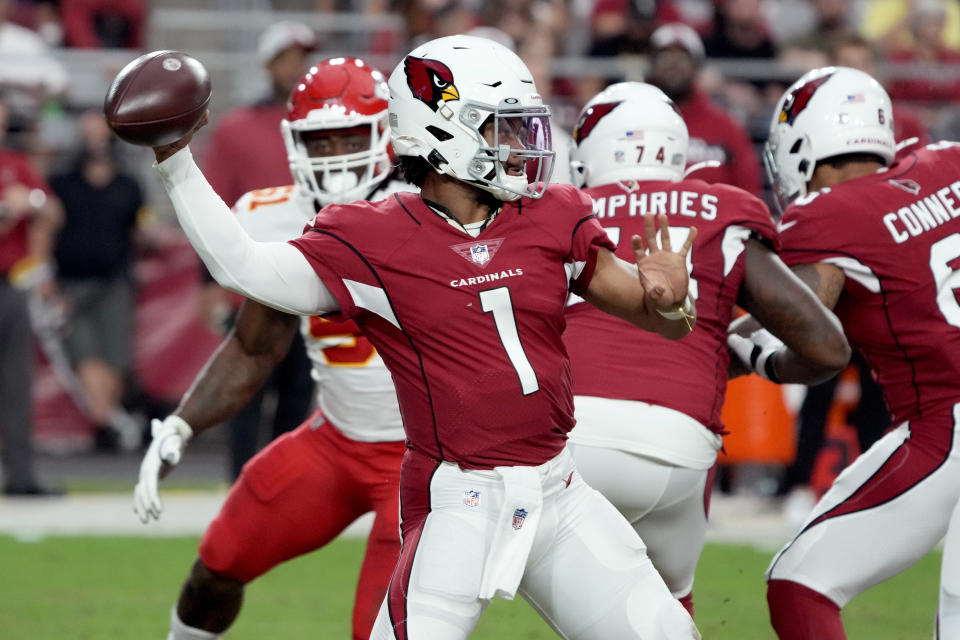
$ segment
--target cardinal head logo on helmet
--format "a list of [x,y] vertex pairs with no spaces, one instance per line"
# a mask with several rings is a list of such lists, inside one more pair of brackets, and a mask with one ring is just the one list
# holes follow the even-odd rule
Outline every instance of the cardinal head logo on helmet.
[[592,105],[584,110],[575,127],[573,133],[574,140],[578,143],[587,137],[601,119],[622,103],[619,101]]
[[797,116],[806,108],[817,89],[827,81],[834,74],[828,73],[822,76],[804,84],[798,87],[791,92],[785,101],[777,120],[781,123],[793,124]]
[[453,75],[448,66],[437,60],[407,56],[404,63],[404,68],[409,88],[415,97],[428,105],[433,111],[437,111],[441,100],[446,101],[459,100],[459,93],[453,82]]

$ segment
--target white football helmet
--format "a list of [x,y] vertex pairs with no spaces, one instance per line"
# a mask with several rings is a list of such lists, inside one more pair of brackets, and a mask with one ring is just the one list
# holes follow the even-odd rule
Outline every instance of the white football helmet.
[[[357,58],[336,57],[324,60],[313,66],[292,91],[281,127],[292,175],[299,189],[313,197],[323,206],[332,203],[342,203],[367,198],[389,175],[392,169],[387,120],[387,101],[389,94],[384,75]],[[312,155],[307,151],[310,138],[324,138],[336,133],[360,135],[368,141],[361,150],[335,155]]]
[[[390,92],[389,109],[392,144],[397,156],[421,156],[437,171],[470,183],[491,193],[501,201],[515,200],[522,196],[540,198],[552,173],[554,154],[551,147],[549,110],[536,90],[531,73],[517,55],[499,43],[484,38],[457,35],[436,39],[417,47],[398,64],[388,80]],[[524,176],[508,173],[503,163],[518,156],[523,161]],[[493,127],[493,145],[487,142],[481,132],[487,123]]]
[[797,197],[805,195],[817,162],[831,157],[855,153],[876,154],[887,166],[892,162],[895,152],[891,101],[883,87],[867,73],[847,67],[825,67],[808,72],[792,85],[781,98],[774,112],[769,135],[763,151],[763,162],[779,205],[783,209]]
[[672,101],[658,87],[640,82],[621,82],[608,87],[589,101],[582,110],[573,134],[577,146],[572,155],[574,168],[581,171],[585,185],[589,187],[629,180],[681,180],[684,174],[689,137],[687,127]]

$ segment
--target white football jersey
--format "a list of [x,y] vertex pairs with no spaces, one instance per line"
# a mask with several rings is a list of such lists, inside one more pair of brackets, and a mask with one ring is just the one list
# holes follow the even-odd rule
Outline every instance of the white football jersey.
[[[317,402],[329,422],[353,440],[372,442],[405,440],[405,435],[392,379],[380,356],[352,321],[339,322],[316,317],[302,317],[301,331],[312,366],[311,375],[317,383]],[[239,223],[253,239],[263,242],[281,242],[300,237],[305,226],[316,214],[314,200],[303,194],[292,185],[255,190],[245,194],[238,200],[233,209]],[[409,191],[413,187],[403,182],[389,181],[369,199],[378,201],[397,191]]]

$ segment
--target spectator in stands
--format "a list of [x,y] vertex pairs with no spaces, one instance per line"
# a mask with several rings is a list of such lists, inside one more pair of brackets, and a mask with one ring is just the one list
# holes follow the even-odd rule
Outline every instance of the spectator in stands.
[[88,401],[89,417],[96,429],[97,443],[101,448],[114,449],[116,430],[107,427],[119,410],[133,372],[132,353],[134,318],[134,286],[131,262],[138,215],[145,202],[140,187],[135,179],[118,171],[111,134],[99,110],[86,113],[80,119],[82,146],[70,171],[50,177],[50,185],[63,204],[65,215],[64,227],[58,237],[54,253],[57,265],[58,285],[68,310],[67,350]]
[[696,32],[690,27],[681,23],[669,23],[657,29],[651,37],[651,66],[649,82],[664,91],[675,103],[688,126],[690,141],[687,160],[688,165],[707,160],[715,160],[721,163],[719,167],[702,169],[694,173],[692,177],[711,182],[727,183],[759,196],[761,190],[761,177],[758,159],[749,137],[739,122],[717,105],[696,85],[697,75],[704,58],[704,46]]
[[[290,183],[290,176],[286,150],[280,131],[280,123],[286,113],[286,102],[294,86],[307,71],[309,54],[319,46],[315,34],[303,23],[284,21],[269,26],[259,38],[258,57],[270,76],[271,94],[260,102],[233,110],[223,117],[212,133],[206,150],[205,174],[214,189],[229,206],[246,192]],[[277,400],[275,412],[270,422],[271,438],[297,426],[306,416],[312,396],[308,361],[299,333],[293,345],[264,388],[230,422],[230,475],[236,478],[245,462],[258,451],[262,408],[267,394],[274,394]],[[210,325],[225,331],[240,299],[227,293],[205,273],[207,281],[201,294],[201,312]]]
[[308,67],[308,55],[318,47],[314,32],[299,22],[286,21],[273,24],[264,31],[259,40],[257,54],[270,79],[270,94],[252,105],[238,108],[223,116],[212,132],[206,149],[204,171],[214,189],[229,206],[247,191],[283,184],[290,181],[286,150],[280,132],[280,123],[285,113],[287,99],[296,82],[304,75]]
[[[802,49],[826,51],[832,41],[844,36],[853,28],[852,14],[850,0],[816,0],[809,4],[792,2],[779,4],[786,5],[773,16],[767,14],[769,20],[777,19],[780,23],[776,27],[782,32],[787,30],[792,36],[779,39],[781,52],[784,46]],[[805,7],[810,16],[799,13]],[[789,25],[781,23],[794,23],[793,31]]]
[[[830,64],[845,66],[861,70],[875,77],[879,77],[877,70],[878,55],[875,48],[865,39],[857,35],[847,35],[840,37],[833,42],[829,50]],[[900,149],[900,153],[906,153],[926,144],[930,141],[925,125],[913,109],[894,99],[893,104],[894,139],[898,144],[912,138],[917,138],[915,142]]]
[[19,3],[13,13],[11,20],[19,25],[35,31],[47,46],[52,47],[62,46],[64,42],[64,34],[60,11],[60,0],[34,0]]
[[947,46],[944,36],[948,13],[946,3],[941,0],[918,0],[910,5],[908,23],[912,44],[894,49],[888,56],[890,62],[927,64],[928,69],[924,71],[913,69],[903,77],[895,78],[889,84],[891,100],[900,100],[948,102],[960,97],[960,79],[955,76],[942,77],[943,64],[960,65],[960,50]]
[[721,0],[717,5],[714,30],[705,40],[706,54],[712,58],[755,58],[770,59],[776,57],[776,49],[767,27],[760,0]]
[[594,5],[591,17],[592,39],[588,55],[600,57],[610,57],[626,54],[640,55],[647,47],[648,41],[657,21],[658,15],[657,3],[636,2],[631,0],[600,0]]
[[50,296],[54,291],[50,258],[54,238],[62,216],[58,202],[50,193],[47,186],[32,168],[24,154],[4,148],[2,138],[6,130],[7,108],[0,94],[0,441],[0,458],[4,480],[3,491],[8,496],[39,496],[61,493],[40,483],[35,472],[32,439],[32,391],[34,352],[28,309],[28,295]]
[[908,49],[913,46],[915,39],[911,24],[915,9],[926,10],[934,10],[941,9],[945,11],[940,37],[936,39],[946,47],[954,49],[960,48],[960,3],[953,1],[929,0],[866,0],[860,12],[862,19],[860,26],[860,32],[868,41],[876,43],[881,52],[887,54],[893,51]]
[[448,0],[434,12],[432,23],[432,37],[444,37],[464,33],[474,27],[479,25],[479,18],[476,12],[466,3],[459,0]]
[[146,20],[147,8],[145,0],[60,0],[60,10],[64,33],[64,42],[67,47],[88,48],[126,48],[139,49],[144,47],[146,40]]
[[16,120],[30,124],[47,99],[63,92],[67,83],[67,74],[62,65],[50,55],[47,45],[37,33],[9,21],[13,11],[13,0],[0,0],[0,86],[4,87],[6,111],[5,116],[12,121]]

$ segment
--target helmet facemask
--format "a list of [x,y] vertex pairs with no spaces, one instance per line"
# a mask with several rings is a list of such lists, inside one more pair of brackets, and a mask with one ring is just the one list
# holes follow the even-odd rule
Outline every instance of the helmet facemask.
[[[283,123],[284,136],[288,139],[288,160],[296,185],[312,196],[323,206],[333,203],[343,203],[365,198],[381,183],[389,172],[391,163],[387,149],[390,137],[385,133],[386,113],[377,116],[361,117],[354,115],[344,122],[318,123],[305,120]],[[360,137],[364,140],[363,150],[349,153],[328,154],[316,151],[329,136],[342,136],[348,139]],[[312,146],[315,153],[309,153]]]
[[807,184],[812,178],[816,163],[813,159],[812,145],[807,137],[798,137],[786,146],[785,129],[771,134],[763,148],[762,159],[765,171],[773,190],[775,202],[781,215],[795,199],[807,194]]
[[555,153],[552,149],[549,106],[521,107],[502,105],[498,107],[468,102],[460,112],[460,119],[463,124],[476,132],[479,144],[475,154],[468,166],[469,180],[503,201],[512,201],[522,197],[538,198],[542,196],[552,173]]
[[538,198],[544,195],[554,164],[549,121],[550,111],[538,93],[531,72],[516,54],[492,40],[456,34],[422,44],[397,65],[390,77],[390,123],[396,156],[421,156],[436,171],[489,192],[499,201],[511,201],[523,197]]

